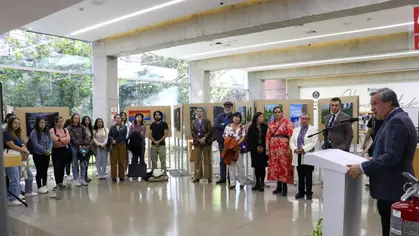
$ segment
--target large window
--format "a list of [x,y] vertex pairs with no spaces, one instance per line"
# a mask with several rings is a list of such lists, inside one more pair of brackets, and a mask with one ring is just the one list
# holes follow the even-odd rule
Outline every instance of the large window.
[[4,104],[13,107],[33,107],[48,106],[69,107],[71,111],[78,112],[83,115],[92,115],[92,48],[91,43],[18,30],[14,30],[6,34],[0,35],[0,81],[3,85],[3,90]]
[[211,72],[210,77],[210,84],[211,102],[216,102],[231,101],[235,102],[248,100],[249,96],[248,85],[247,72],[242,70],[225,70],[221,71],[217,71]]
[[168,105],[172,105],[189,102],[189,90],[188,67],[188,63],[185,61],[158,56],[151,53],[146,53],[133,56],[120,58],[118,62],[119,92],[120,110],[124,110],[126,106]]

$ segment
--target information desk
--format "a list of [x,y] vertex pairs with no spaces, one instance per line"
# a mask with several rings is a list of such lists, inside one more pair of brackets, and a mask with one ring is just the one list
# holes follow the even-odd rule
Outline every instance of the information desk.
[[413,162],[413,165],[416,177],[419,177],[419,146],[417,146]]
[[11,154],[5,153],[4,158],[4,166],[6,167],[21,166],[22,164],[22,156],[18,154]]

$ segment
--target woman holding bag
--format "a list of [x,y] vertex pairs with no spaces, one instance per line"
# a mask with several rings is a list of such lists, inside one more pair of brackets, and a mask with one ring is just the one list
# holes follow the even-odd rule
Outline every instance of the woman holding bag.
[[293,124],[287,119],[283,117],[283,112],[281,107],[278,106],[273,109],[274,113],[274,120],[271,122],[269,124],[266,136],[266,154],[269,158],[268,171],[268,181],[277,181],[277,187],[272,193],[277,194],[282,193],[282,196],[287,196],[287,184],[293,184],[294,180],[294,174],[292,164],[292,153],[289,146],[290,136],[291,138],[294,129]]

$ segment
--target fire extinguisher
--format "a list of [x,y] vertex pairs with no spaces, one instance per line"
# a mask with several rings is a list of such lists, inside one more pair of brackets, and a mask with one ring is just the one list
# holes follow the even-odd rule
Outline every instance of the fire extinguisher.
[[403,176],[407,178],[410,181],[404,185],[405,194],[401,197],[401,201],[397,202],[392,205],[392,212],[391,223],[390,236],[419,236],[419,181],[413,176],[409,172],[404,172]]

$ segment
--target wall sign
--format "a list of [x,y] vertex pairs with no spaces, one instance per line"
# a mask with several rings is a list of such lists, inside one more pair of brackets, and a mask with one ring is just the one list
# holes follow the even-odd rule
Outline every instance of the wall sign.
[[314,99],[318,99],[320,97],[320,93],[318,91],[314,91],[312,95],[312,96]]

